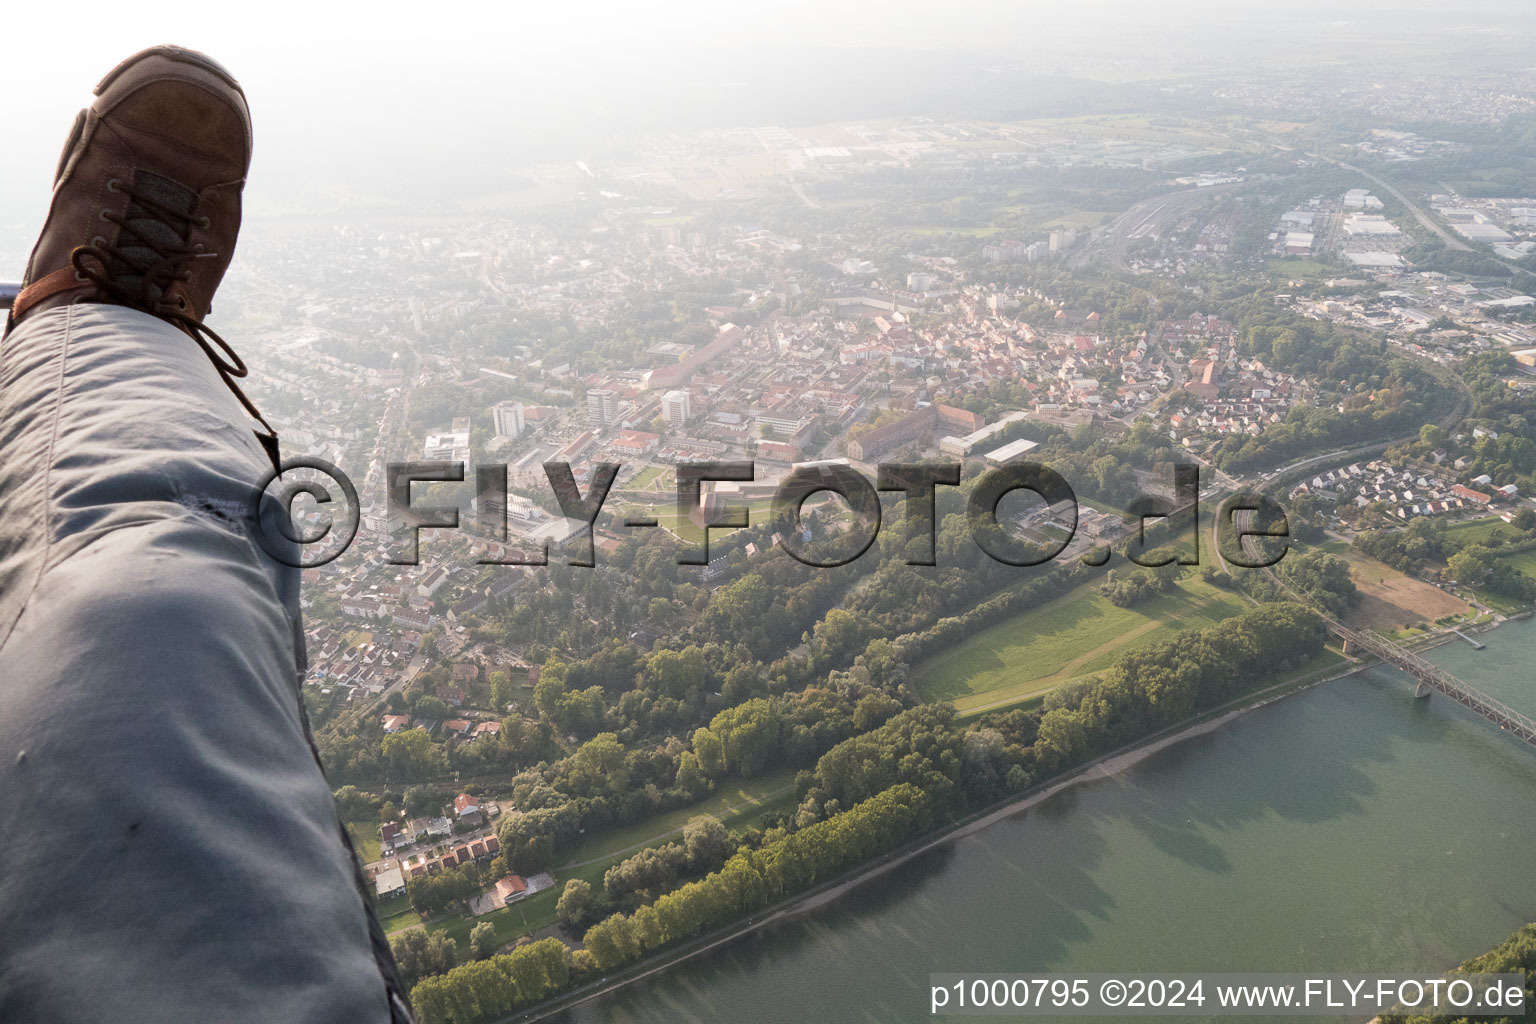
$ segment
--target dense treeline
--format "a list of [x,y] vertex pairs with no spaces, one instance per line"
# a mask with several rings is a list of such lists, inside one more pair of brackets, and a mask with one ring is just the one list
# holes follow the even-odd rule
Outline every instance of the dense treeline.
[[[1054,693],[1044,712],[1008,711],[962,726],[948,704],[909,708],[832,746],[796,779],[801,804],[794,818],[742,842],[718,870],[592,925],[585,934],[579,969],[591,957],[591,969],[608,970],[668,944],[691,938],[827,879],[967,811],[1023,789],[1043,775],[1057,772],[1162,729],[1237,695],[1270,673],[1303,663],[1321,649],[1324,634],[1318,615],[1297,604],[1262,605],[1215,626],[1125,655],[1102,676]],[[733,841],[712,828],[646,855],[633,857],[609,872],[613,898],[643,900],[688,869],[695,871],[726,853]],[[736,757],[765,740],[755,716],[770,713],[761,706],[711,725],[721,764],[729,762],[724,737],[735,735]],[[589,885],[566,887],[561,919],[577,924],[602,904]],[[472,983],[461,968],[424,982],[436,1007],[447,1006],[451,994]],[[424,1016],[424,1020],[465,1023],[483,1019],[466,1010],[464,1016]],[[466,994],[454,1006],[483,1006]],[[520,831],[504,823],[504,835],[513,839]],[[484,985],[500,984],[485,973]]]
[[439,873],[408,879],[406,889],[411,908],[424,916],[438,912],[458,903],[465,903],[480,892],[486,880],[477,864],[471,863]]
[[1275,572],[1293,590],[1313,605],[1322,608],[1335,617],[1342,617],[1359,599],[1357,588],[1351,577],[1349,563],[1337,555],[1316,550],[1310,550],[1299,554],[1290,553],[1275,566]]
[[1526,509],[1515,517],[1511,528],[1495,530],[1476,542],[1458,543],[1450,534],[1444,521],[1426,517],[1415,519],[1404,529],[1365,532],[1356,538],[1355,546],[1365,553],[1405,572],[1423,574],[1437,563],[1445,562],[1445,577],[1460,583],[1485,588],[1494,593],[1518,602],[1536,601],[1536,580],[1513,564],[1506,556],[1536,548],[1536,512]]
[[443,975],[425,978],[412,989],[411,999],[420,1024],[468,1024],[472,1022],[489,1021],[549,997],[565,988],[570,981],[572,956],[569,948],[557,939],[546,938],[518,948],[509,953],[457,967]]
[[1325,635],[1320,618],[1313,611],[1293,603],[1266,604],[1203,630],[1188,632],[1124,655],[1112,668],[1074,694],[1075,704],[1050,708],[1041,718],[1032,754],[1043,771],[1055,772],[1174,724],[1237,695],[1267,675],[1303,664],[1322,649]]
[[1431,517],[1421,517],[1413,520],[1402,530],[1367,531],[1357,536],[1353,544],[1366,554],[1402,571],[1413,573],[1421,571],[1432,562],[1444,561],[1453,550],[1448,539],[1446,521]]
[[1481,426],[1485,432],[1462,449],[1471,461],[1462,472],[1467,479],[1487,475],[1500,484],[1515,483],[1528,493],[1536,482],[1536,417],[1532,417],[1532,400],[1529,392],[1510,387],[1505,383],[1519,372],[1518,364],[1506,350],[1476,354],[1463,361],[1457,370],[1472,395],[1472,407],[1467,426]]
[[728,854],[736,849],[724,826],[716,819],[708,816],[697,818],[685,827],[683,840],[645,849],[614,865],[605,872],[603,883],[608,905],[622,909],[634,909],[628,904],[653,901],[659,895],[676,887],[684,876],[704,874],[719,868]]
[[830,818],[765,843],[758,849],[739,852],[718,871],[674,891],[629,915],[616,914],[588,929],[582,941],[600,969],[610,970],[671,942],[690,938],[829,878],[932,827],[938,816],[932,797],[913,784],[899,783]]

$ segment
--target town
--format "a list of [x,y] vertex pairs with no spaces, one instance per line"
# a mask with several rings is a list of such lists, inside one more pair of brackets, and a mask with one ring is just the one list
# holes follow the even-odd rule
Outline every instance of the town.
[[[507,205],[416,219],[379,214],[293,227],[253,221],[221,306],[221,328],[251,340],[252,392],[292,456],[326,461],[358,485],[357,540],[303,570],[308,662],[302,688],[321,754],[398,956],[428,1001],[459,963],[560,942],[577,977],[594,978],[650,948],[646,923],[735,862],[834,827],[866,793],[835,770],[867,736],[967,736],[985,767],[959,781],[967,807],[1019,792],[1077,758],[1040,719],[1096,679],[1133,677],[1143,653],[1183,633],[1234,630],[1296,597],[1348,624],[1419,650],[1520,617],[1536,599],[1536,280],[1536,181],[1465,182],[1455,169],[1489,154],[1467,125],[1531,115],[1514,75],[1458,93],[1442,133],[1398,127],[1409,78],[1373,90],[1366,131],[1258,120],[1248,112],[1333,102],[1235,80],[1218,87],[1222,113],[1160,112],[1038,119],[908,117],[649,134],[609,157],[524,166]],[[1230,497],[1264,495],[1283,519],[1248,537],[1286,536],[1285,560],[1245,558],[1215,534],[1200,565],[1179,557],[1173,484],[1181,466],[1197,471],[1212,509],[1193,518],[1203,532]],[[1287,618],[1263,626],[1286,680],[1321,679],[1355,657]],[[972,541],[968,506],[980,494],[1003,541],[1027,556],[999,561]],[[1064,481],[1065,496],[987,490],[1030,471]],[[298,499],[300,523],[325,524],[335,508]],[[896,466],[925,476],[926,488],[886,489]],[[686,914],[666,935],[699,934]]]

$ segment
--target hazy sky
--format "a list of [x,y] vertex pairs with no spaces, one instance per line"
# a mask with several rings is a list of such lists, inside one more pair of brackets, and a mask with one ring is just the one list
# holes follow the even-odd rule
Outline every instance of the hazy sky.
[[[1091,72],[1092,54],[1154,56],[1164,47],[1215,54],[1228,44],[1258,45],[1329,32],[1389,35],[1414,15],[1477,21],[1479,30],[1533,18],[1529,0],[1484,0],[1448,5],[1428,0],[1287,0],[1283,3],[1203,0],[781,0],[752,4],[704,0],[470,4],[277,2],[193,5],[167,18],[137,16],[121,4],[78,1],[70,5],[12,4],[0,24],[4,141],[0,154],[0,255],[26,248],[42,217],[60,145],[76,110],[90,100],[89,88],[122,57],[154,42],[172,42],[210,52],[240,78],[253,107],[256,147],[249,195],[272,208],[343,183],[362,194],[400,189],[474,189],[490,164],[515,161],[547,142],[590,128],[597,137],[621,125],[661,123],[694,108],[728,120],[739,104],[743,123],[763,116],[788,123],[826,93],[904,85],[904,62],[874,53],[928,51],[921,74],[938,83],[961,72],[931,61],[934,50],[1027,62],[1041,53],[1085,52],[1084,73]],[[747,102],[772,93],[778,105]],[[20,272],[0,264],[0,278]]]

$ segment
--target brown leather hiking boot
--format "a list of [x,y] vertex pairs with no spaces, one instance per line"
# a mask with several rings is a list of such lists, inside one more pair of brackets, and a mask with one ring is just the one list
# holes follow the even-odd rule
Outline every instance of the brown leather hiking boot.
[[175,324],[197,341],[247,410],[269,430],[262,443],[273,453],[276,447],[270,427],[233,381],[247,372],[243,361],[203,320],[232,257],[241,220],[241,196],[251,156],[251,124],[242,88],[222,66],[203,54],[173,46],[157,46],[133,55],[114,68],[95,88],[96,101],[78,115],[57,167],[51,208],[9,315],[8,328],[45,309],[80,301],[130,306]]

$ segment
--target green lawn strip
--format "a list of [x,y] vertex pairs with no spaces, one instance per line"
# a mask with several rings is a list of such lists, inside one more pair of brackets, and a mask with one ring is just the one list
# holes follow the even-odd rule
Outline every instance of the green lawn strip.
[[[1516,614],[1527,609],[1527,606],[1509,597],[1481,588],[1475,588],[1473,592],[1479,602],[1498,612],[1507,615]],[[1524,570],[1532,575],[1536,575],[1536,570]]]
[[1148,600],[1133,608],[1118,608],[1098,593],[1098,583],[1087,583],[1050,604],[1029,610],[985,630],[920,664],[914,673],[914,687],[928,700],[951,699],[959,710],[1009,697],[1024,698],[1072,678],[1106,668],[1124,651],[1159,638],[1165,630],[1206,627],[1245,610],[1241,597],[1189,576],[1180,582],[1177,590]]
[[356,854],[364,864],[378,860],[380,856],[380,841],[378,835],[379,822],[376,817],[348,821],[344,823],[352,840]]
[[620,854],[625,855],[645,846],[660,845],[680,836],[687,822],[698,815],[712,815],[727,824],[745,814],[762,811],[787,793],[792,796],[795,772],[792,768],[747,780],[735,779],[721,780],[712,795],[694,804],[652,816],[636,824],[621,829],[605,831],[581,842],[566,855],[564,866],[580,864]]
[[1459,545],[1475,542],[1482,542],[1495,532],[1502,531],[1506,536],[1515,537],[1519,535],[1519,531],[1512,525],[1504,522],[1498,515],[1452,524],[1446,528],[1447,538]]
[[386,934],[406,928],[420,923],[421,919],[419,914],[411,908],[408,899],[402,895],[386,900],[380,900],[375,907],[381,925]]
[[652,484],[665,471],[663,466],[650,466],[639,473],[625,485],[625,489],[641,490]]
[[1020,710],[1024,711],[1035,710],[1042,706],[1046,695],[1043,691],[1032,695],[1014,700],[1005,699],[1002,703],[995,705],[988,704],[971,708],[966,710],[957,710],[956,720],[961,721],[994,711],[1005,711]]

